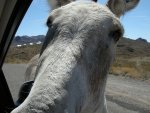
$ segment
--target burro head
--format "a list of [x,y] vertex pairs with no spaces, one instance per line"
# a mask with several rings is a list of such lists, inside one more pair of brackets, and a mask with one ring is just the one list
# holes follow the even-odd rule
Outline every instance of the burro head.
[[123,36],[124,30],[122,24],[121,24],[119,19],[121,15],[123,15],[128,11],[136,7],[139,2],[139,0],[108,0],[107,4],[105,5],[101,5],[95,2],[97,0],[76,0],[78,1],[70,0],[64,0],[56,1],[50,0],[50,4],[52,5],[52,9],[54,9],[51,13],[47,21],[47,24],[50,29],[54,27],[55,27],[54,39],[64,38],[65,36],[65,40],[74,40],[74,45],[78,45],[82,51],[80,55],[84,60],[89,67],[89,68],[96,64],[102,67],[106,67],[104,65],[110,66],[111,62],[114,57],[115,50],[115,46],[119,39]]
[[[15,109],[12,113],[31,113],[35,112],[50,113],[62,113],[74,113],[72,112],[81,113],[107,113],[107,110],[104,95],[106,81],[107,75],[110,65],[113,60],[115,52],[115,46],[119,39],[123,36],[124,30],[121,24],[119,19],[121,15],[123,15],[128,11],[134,8],[138,4],[139,0],[108,0],[107,5],[101,5],[95,2],[96,0],[91,1],[89,0],[80,0],[76,1],[72,0],[49,0],[51,7],[53,10],[47,20],[47,25],[49,28],[40,58],[39,59],[38,64],[36,71],[37,77],[29,95],[22,105]],[[53,38],[52,42],[50,38]]]

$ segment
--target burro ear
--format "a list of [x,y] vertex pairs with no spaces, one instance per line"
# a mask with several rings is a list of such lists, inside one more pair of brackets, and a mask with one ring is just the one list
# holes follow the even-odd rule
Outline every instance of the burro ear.
[[52,10],[67,4],[73,1],[76,1],[74,0],[48,0],[48,2]]
[[108,0],[107,5],[114,14],[118,17],[119,17],[124,14],[128,11],[136,7],[138,4],[140,0]]
[[[48,0],[48,2],[52,10],[62,6],[70,3],[71,2],[76,1],[78,0]],[[90,0],[96,2],[98,1],[96,0]]]

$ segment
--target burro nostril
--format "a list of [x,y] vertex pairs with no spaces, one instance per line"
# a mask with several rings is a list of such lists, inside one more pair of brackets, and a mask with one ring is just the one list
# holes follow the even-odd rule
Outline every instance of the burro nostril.
[[130,0],[125,0],[127,4],[129,1],[130,3]]

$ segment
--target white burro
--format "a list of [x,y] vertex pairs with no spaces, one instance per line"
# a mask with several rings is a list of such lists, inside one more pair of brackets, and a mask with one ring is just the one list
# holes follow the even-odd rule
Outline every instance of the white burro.
[[107,106],[105,96],[105,88],[107,79],[107,75],[111,64],[114,58],[115,54],[115,49],[117,41],[123,36],[124,31],[123,27],[120,22],[119,18],[123,15],[128,11],[134,8],[139,2],[139,0],[108,0],[107,5],[101,5],[91,0],[48,0],[53,10],[50,14],[47,20],[47,25],[49,29],[43,47],[40,57],[38,59],[35,75],[36,77],[35,82],[28,97],[26,99],[22,104],[10,113],[107,113]]

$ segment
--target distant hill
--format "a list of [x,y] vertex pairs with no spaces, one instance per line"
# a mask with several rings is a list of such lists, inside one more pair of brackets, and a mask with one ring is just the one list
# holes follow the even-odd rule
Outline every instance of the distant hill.
[[145,80],[149,79],[150,81],[150,43],[148,42],[144,39],[140,39],[134,40],[127,38],[122,38],[118,43],[116,51],[116,59],[111,69],[110,73],[117,75],[130,76],[128,77],[137,78],[141,78]]
[[[117,75],[128,76],[133,78],[148,79],[150,80],[150,43],[148,42],[144,39],[140,38],[136,40],[134,40],[127,38],[121,38],[118,43],[116,47],[116,57],[112,67],[111,68],[110,73]],[[35,55],[39,53],[42,45],[42,43],[40,44],[35,44],[40,41],[43,42],[45,36],[43,35],[39,35],[37,36],[30,36],[32,37],[26,36],[16,36],[9,51],[6,59],[5,62],[10,63],[26,63]],[[24,46],[19,47],[19,46],[17,47],[18,44]],[[29,43],[34,43],[33,45],[29,45]],[[24,45],[22,44],[26,44],[26,46]]]
[[138,41],[139,41],[147,43],[148,41],[145,39],[139,38],[135,40]]
[[12,42],[12,46],[21,45],[25,44],[28,45],[30,43],[36,43],[40,41],[40,42],[44,42],[44,40],[45,36],[43,35],[39,35],[37,36],[16,36]]
[[136,40],[134,40],[127,38],[121,38],[118,43],[117,46],[117,56],[127,58],[133,57],[131,58],[136,57],[150,57],[150,43],[146,41],[147,40],[141,38]]

